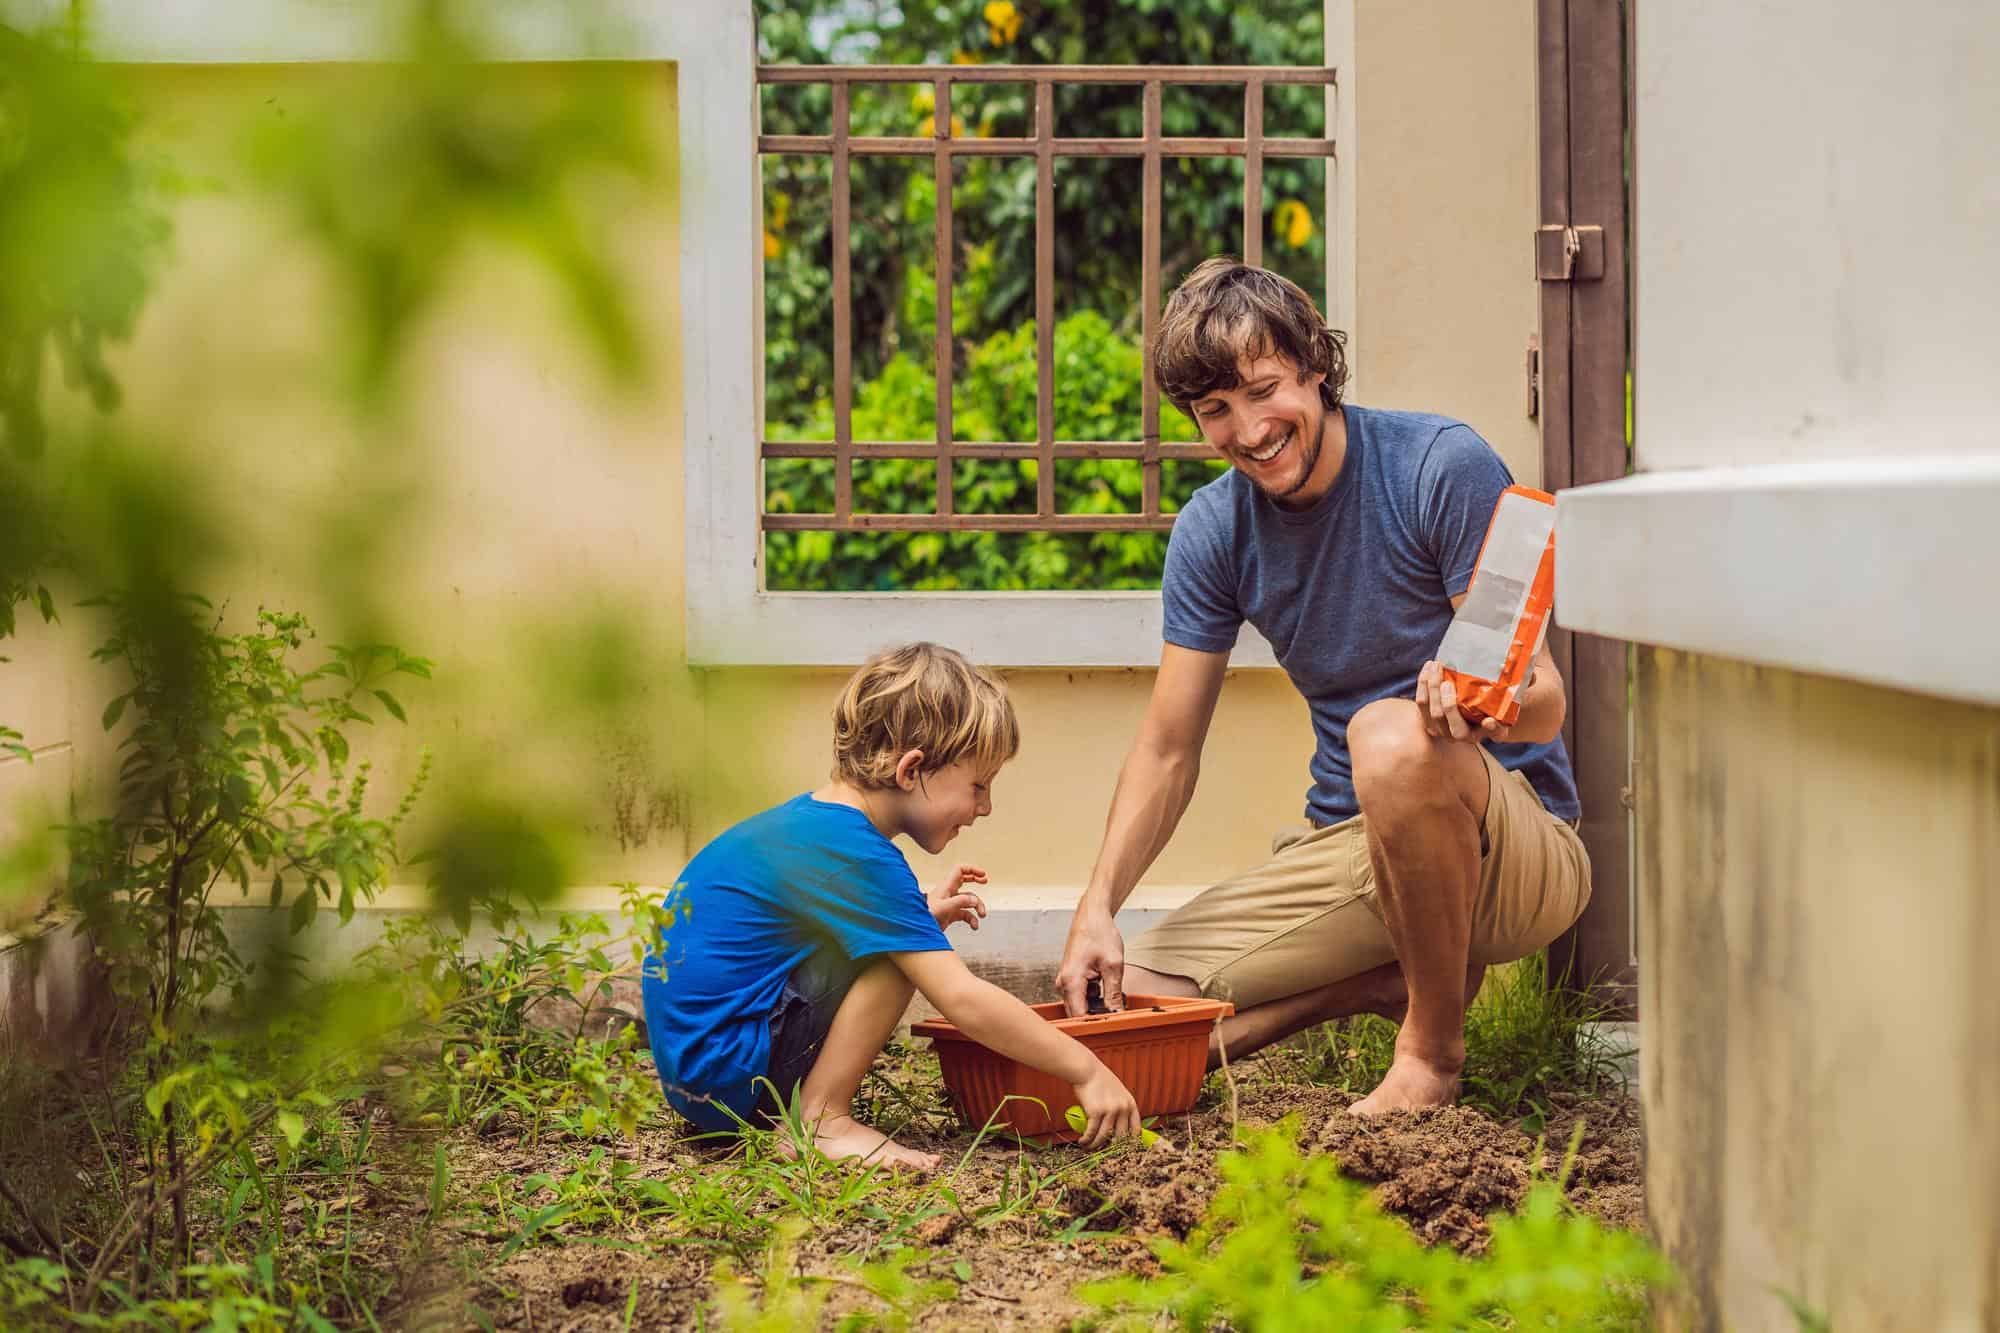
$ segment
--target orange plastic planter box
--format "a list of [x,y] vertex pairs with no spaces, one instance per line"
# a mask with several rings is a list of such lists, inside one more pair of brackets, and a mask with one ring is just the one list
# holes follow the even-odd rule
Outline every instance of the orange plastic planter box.
[[[1031,1005],[1032,1011],[1090,1048],[1133,1094],[1142,1117],[1174,1114],[1191,1108],[1203,1081],[1207,1040],[1216,1020],[1234,1013],[1233,1004],[1209,999],[1128,995],[1124,1011],[1067,1018],[1060,1002]],[[978,1129],[991,1121],[1024,1137],[1072,1141],[1080,1137],[1063,1122],[1064,1111],[1076,1101],[1073,1088],[1059,1080],[992,1052],[941,1018],[913,1024],[911,1035],[930,1038],[939,1057],[943,1080],[959,1115],[969,1128]]]

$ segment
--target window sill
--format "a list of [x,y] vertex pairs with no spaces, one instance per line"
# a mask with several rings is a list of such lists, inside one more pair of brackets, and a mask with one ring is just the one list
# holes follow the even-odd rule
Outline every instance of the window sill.
[[[755,593],[737,605],[701,607],[692,585],[688,624],[690,663],[697,666],[852,666],[880,647],[922,638],[947,644],[985,665],[1001,667],[1155,667],[1161,655],[1161,604],[1158,592],[967,593]],[[1269,644],[1247,624],[1230,659],[1232,667],[1276,667]]]

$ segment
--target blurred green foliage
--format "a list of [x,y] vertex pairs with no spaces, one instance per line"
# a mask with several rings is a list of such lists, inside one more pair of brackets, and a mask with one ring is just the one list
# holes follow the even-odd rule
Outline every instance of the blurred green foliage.
[[[609,229],[661,181],[657,110],[630,79],[525,76],[489,59],[476,9],[435,0],[383,0],[405,45],[397,64],[303,75],[281,109],[244,107],[231,199],[281,223],[330,296],[297,381],[266,385],[226,368],[180,384],[225,404],[288,393],[349,425],[352,451],[323,495],[230,493],[214,469],[213,402],[168,396],[144,413],[123,408],[111,345],[131,335],[160,275],[171,265],[173,167],[144,158],[129,69],[92,63],[74,31],[38,35],[0,24],[0,640],[13,635],[23,603],[45,620],[74,616],[99,644],[95,664],[39,662],[109,694],[100,722],[117,736],[117,777],[79,773],[59,856],[37,832],[0,851],[0,867],[68,865],[55,881],[10,874],[0,890],[0,923],[77,921],[95,946],[100,983],[123,1002],[85,1080],[62,1068],[32,1073],[35,1135],[0,1139],[0,1186],[33,1176],[48,1192],[0,1208],[0,1316],[14,1324],[270,1327],[369,1323],[367,1294],[329,1241],[339,1222],[287,1212],[287,1181],[367,1164],[384,1054],[456,1029],[472,1047],[531,1056],[514,1073],[561,1091],[551,1108],[578,1134],[633,1127],[647,1105],[635,1058],[561,1034],[553,1056],[501,995],[560,998],[607,959],[586,928],[564,923],[549,947],[513,936],[493,966],[467,960],[474,919],[508,919],[574,881],[563,853],[569,811],[543,793],[487,780],[485,756],[457,754],[453,779],[410,824],[431,761],[413,759],[397,793],[371,792],[372,758],[400,755],[394,742],[357,754],[359,733],[407,716],[398,681],[430,676],[431,663],[380,641],[410,588],[383,573],[405,555],[431,448],[413,410],[412,347],[475,253],[518,255],[567,299],[564,327],[614,387],[643,383],[650,361]],[[403,867],[425,863],[442,914],[421,926],[431,964],[309,977],[301,955],[323,907],[344,926]],[[574,681],[573,694],[536,700],[543,714],[576,725],[656,721],[635,690],[657,687],[623,635],[574,618],[582,645],[546,678]],[[273,588],[306,589],[345,646],[317,653],[302,615],[245,611]],[[285,507],[294,553],[243,549],[235,522],[254,505]],[[21,723],[58,736],[59,718],[0,719],[0,751],[32,760]],[[35,1160],[94,1144],[99,1188]],[[626,905],[631,932],[658,931],[657,905],[638,893]],[[253,893],[269,913],[224,923],[220,904]],[[73,640],[44,635],[38,652],[64,651]],[[207,294],[226,318],[230,293]]]
[[40,453],[46,439],[42,381],[52,359],[70,387],[82,390],[101,411],[119,403],[119,388],[104,360],[105,344],[130,334],[170,233],[157,191],[165,183],[158,166],[145,164],[131,149],[132,113],[102,70],[71,57],[60,45],[0,25],[0,444],[28,458]]
[[[1008,4],[994,23],[983,0],[905,6],[880,0],[758,0],[760,58],[769,63],[1191,64],[1321,65],[1324,15],[1316,0],[1292,0],[1251,8],[1217,0],[1087,0]],[[1062,439],[1138,439],[1141,203],[1136,159],[1080,158],[1057,162],[1055,434]],[[936,184],[929,164],[858,158],[851,174],[855,440],[933,440]],[[957,440],[1035,440],[1033,166],[1015,158],[962,162],[954,182],[953,406]],[[1108,589],[1157,587],[1166,541],[1160,534],[903,534],[799,532],[766,537],[766,586],[775,589]],[[792,156],[765,158],[766,418],[771,439],[831,439],[831,235],[829,158]],[[1211,252],[1240,249],[1243,188],[1240,162],[1173,158],[1164,167],[1161,269],[1167,287]],[[1265,261],[1318,297],[1324,290],[1323,163],[1274,157],[1265,161]],[[936,112],[929,84],[856,85],[849,120],[856,135],[929,136]],[[1057,90],[1056,120],[1062,135],[1138,137],[1142,102],[1134,86],[1087,85]],[[1057,512],[1088,513],[1139,509],[1139,465],[1085,460],[1057,466]],[[855,465],[857,511],[928,512],[934,504],[934,463],[872,459]],[[1032,132],[1032,90],[1028,84],[961,85],[952,107],[955,135],[1014,136]],[[954,484],[960,512],[1034,512],[1033,463],[960,462]],[[1229,137],[1243,133],[1242,90],[1175,88],[1162,100],[1168,136]],[[766,466],[767,509],[777,512],[831,512],[832,463],[785,461]],[[832,121],[829,87],[785,84],[762,91],[765,133],[826,134]],[[1306,137],[1325,133],[1323,89],[1276,85],[1266,91],[1267,132]],[[1171,511],[1216,469],[1194,463],[1166,468],[1161,493]],[[1162,439],[1195,440],[1190,422],[1163,404]]]

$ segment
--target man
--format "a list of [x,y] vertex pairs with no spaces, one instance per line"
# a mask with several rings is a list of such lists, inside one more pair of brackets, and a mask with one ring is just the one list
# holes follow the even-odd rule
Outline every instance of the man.
[[[1538,657],[1513,727],[1468,723],[1431,658],[1469,584],[1488,523],[1510,473],[1495,452],[1467,426],[1444,418],[1343,405],[1344,345],[1299,287],[1265,270],[1216,257],[1199,266],[1167,302],[1153,351],[1157,384],[1233,469],[1196,493],[1177,518],[1164,571],[1163,658],[1146,716],[1119,777],[1098,859],[1072,922],[1057,980],[1067,1011],[1081,1014],[1093,978],[1113,1009],[1130,993],[1229,997],[1238,1011],[1221,1025],[1209,1061],[1239,1056],[1322,1020],[1367,1011],[1400,1021],[1394,1063],[1379,1087],[1352,1108],[1358,1114],[1451,1103],[1464,1061],[1464,1013],[1487,964],[1520,958],[1547,944],[1577,919],[1590,895],[1590,864],[1575,829],[1577,794],[1559,733],[1566,708],[1563,683],[1547,650]],[[1169,839],[1190,799],[1230,649],[1246,619],[1262,633],[1310,706],[1316,737],[1306,831],[1279,837],[1266,864],[1210,888],[1124,949],[1113,915]]]

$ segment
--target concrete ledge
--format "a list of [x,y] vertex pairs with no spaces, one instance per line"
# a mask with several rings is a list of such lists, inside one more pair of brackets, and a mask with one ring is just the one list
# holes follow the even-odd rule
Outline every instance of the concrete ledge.
[[1993,579],[2000,561],[2000,452],[1956,458],[1893,458],[1646,474],[1558,494],[1556,609],[1563,627],[1616,638],[1844,678],[1984,705],[2000,705],[2000,616],[1994,613]]

